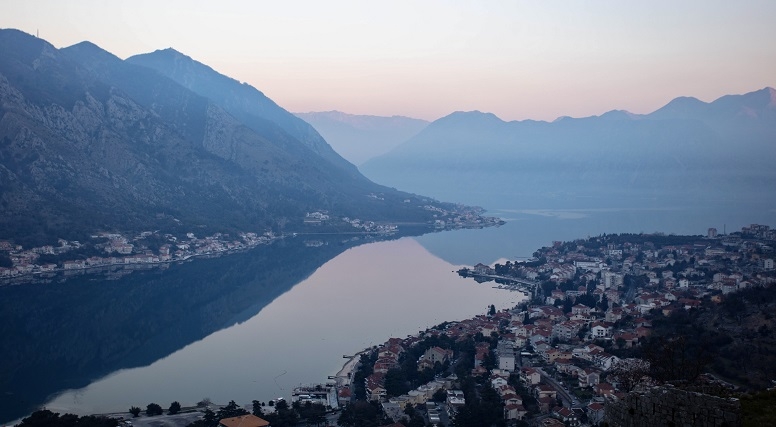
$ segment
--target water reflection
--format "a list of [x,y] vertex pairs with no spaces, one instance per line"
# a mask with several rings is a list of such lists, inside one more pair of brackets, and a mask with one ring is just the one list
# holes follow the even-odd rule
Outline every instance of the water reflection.
[[[21,417],[43,401],[48,409],[81,414],[120,411],[154,402],[166,407],[173,400],[192,405],[206,396],[215,402],[263,400],[290,395],[290,389],[299,384],[324,381],[341,367],[343,354],[350,354],[393,336],[405,336],[446,320],[459,319],[485,312],[490,303],[500,308],[516,305],[523,294],[494,289],[489,284],[477,285],[452,273],[456,267],[436,257],[410,238],[355,247],[357,242],[343,244],[333,241],[314,249],[292,239],[263,250],[179,266],[167,272],[150,272],[113,282],[85,281],[57,285],[1,289],[3,331],[16,335],[3,337],[5,349],[12,343],[23,343],[10,360],[2,362],[4,371],[13,373],[3,387],[14,394],[5,396],[2,419]],[[70,389],[45,402],[45,397],[62,389]],[[20,331],[41,330],[41,335],[26,336]],[[15,308],[14,299],[32,310]]]
[[0,341],[3,354],[0,360],[0,421],[6,421],[23,415],[44,402],[49,395],[63,389],[84,387],[94,380],[117,370],[148,365],[216,331],[252,317],[268,304],[336,255],[360,242],[342,243],[332,238],[322,247],[308,247],[301,238],[284,240],[243,253],[212,259],[201,259],[167,269],[137,272],[117,280],[109,280],[96,276],[81,276],[59,283],[0,287]]

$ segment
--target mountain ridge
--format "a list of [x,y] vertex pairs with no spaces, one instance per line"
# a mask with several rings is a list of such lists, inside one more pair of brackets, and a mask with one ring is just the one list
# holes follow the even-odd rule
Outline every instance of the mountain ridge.
[[253,121],[246,123],[209,98],[196,93],[155,70],[120,59],[89,42],[58,50],[47,42],[17,30],[0,30],[0,187],[4,188],[0,196],[0,238],[29,246],[54,243],[58,237],[78,241],[97,231],[165,229],[175,233],[195,228],[209,232],[280,230],[288,226],[301,227],[306,212],[328,210],[331,214],[382,221],[427,222],[432,215],[421,207],[428,199],[392,190],[369,181],[353,166],[337,155],[310,126],[281,109],[276,113],[291,118],[285,127],[296,125],[313,136],[303,143],[278,124],[253,115],[254,110],[242,114]]
[[770,162],[776,155],[776,109],[771,102],[776,91],[768,87],[741,95],[723,96],[710,103],[687,97],[679,97],[650,114],[633,114],[623,110],[612,110],[597,116],[560,118],[552,122],[526,120],[504,121],[492,114],[480,112],[455,112],[429,124],[422,132],[391,151],[361,165],[361,170],[372,179],[406,191],[418,192],[450,200],[488,206],[501,188],[513,188],[520,196],[535,203],[552,193],[554,203],[584,199],[638,198],[657,200],[668,195],[673,200],[750,199],[770,200],[767,188],[776,183]]
[[158,50],[151,53],[135,55],[125,59],[129,63],[140,65],[153,69],[200,95],[212,100],[216,104],[255,131],[272,134],[276,138],[283,138],[283,133],[287,134],[301,142],[328,162],[349,173],[352,179],[362,179],[356,168],[336,153],[328,144],[310,125],[279,106],[260,91],[252,86],[217,72],[213,68],[171,48]]

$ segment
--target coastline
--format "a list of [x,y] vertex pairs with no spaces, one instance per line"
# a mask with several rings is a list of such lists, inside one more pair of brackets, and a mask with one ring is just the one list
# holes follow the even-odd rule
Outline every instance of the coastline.
[[352,378],[353,374],[359,367],[361,355],[365,354],[372,350],[371,347],[360,351],[349,357],[348,359],[342,367],[334,376],[335,383],[338,388],[349,387],[352,385]]

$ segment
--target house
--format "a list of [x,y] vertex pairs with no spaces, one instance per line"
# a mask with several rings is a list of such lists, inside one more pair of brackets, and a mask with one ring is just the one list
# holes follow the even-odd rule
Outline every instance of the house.
[[606,312],[605,317],[605,321],[613,323],[619,320],[623,317],[623,310],[620,308],[613,307],[615,308],[611,308]]
[[594,355],[603,352],[603,348],[599,346],[593,344],[589,344],[580,348],[576,348],[572,350],[572,355],[573,357],[593,362]]
[[452,417],[457,413],[459,409],[465,406],[465,399],[463,391],[459,390],[448,390],[446,399],[448,415]]
[[638,345],[638,340],[639,336],[634,333],[628,332],[621,332],[623,333],[618,333],[613,336],[613,338],[618,346],[620,345],[620,341],[621,339],[623,344],[624,348],[631,348],[634,346]]
[[352,392],[349,386],[345,386],[341,388],[340,389],[338,393],[338,403],[342,406],[346,405],[346,404],[350,403],[352,396]]
[[594,322],[590,328],[591,334],[593,338],[603,338],[609,336],[612,328],[608,325],[602,322]]
[[251,414],[222,419],[219,422],[219,426],[224,427],[266,427],[270,426],[270,422]]
[[438,363],[442,364],[452,359],[453,355],[453,350],[446,350],[439,347],[432,347],[427,350],[421,357],[418,363],[418,370],[421,371],[427,368],[433,369],[435,364]]
[[537,399],[544,397],[550,397],[555,399],[557,394],[556,390],[552,386],[545,384],[539,384],[534,387],[534,394]]
[[581,304],[577,304],[577,305],[572,306],[572,314],[574,315],[578,315],[589,316],[592,310],[590,307]]
[[512,391],[505,391],[502,395],[501,393],[502,401],[503,401],[505,405],[515,404],[522,405],[523,403],[521,396],[520,398],[515,392],[513,388]]
[[498,389],[499,387],[507,385],[507,380],[502,377],[498,376],[496,377],[491,379],[491,384],[494,389]]
[[556,369],[558,372],[576,377],[580,368],[566,361],[557,360],[555,364]]
[[593,355],[593,362],[600,368],[605,371],[609,370],[616,363],[620,360],[618,357],[604,352]]
[[475,274],[484,275],[491,275],[495,274],[495,270],[489,266],[485,265],[481,263],[479,263],[473,267],[473,271]]
[[553,397],[546,396],[537,399],[538,407],[539,405],[540,412],[545,413],[549,413],[551,407],[553,407],[556,403],[556,399]]
[[563,407],[559,407],[554,410],[552,415],[556,418],[563,422],[567,426],[575,426],[579,425],[579,421],[575,412],[569,408]]
[[540,374],[537,369],[529,367],[522,367],[520,373],[520,378],[523,383],[528,386],[535,385],[539,384],[541,378]]
[[595,370],[590,368],[578,370],[578,380],[580,388],[592,387],[600,383],[600,376],[599,372]]
[[378,401],[386,396],[386,390],[384,387],[384,374],[374,373],[365,379],[365,387],[367,398],[367,400],[374,401]]
[[507,420],[520,420],[524,418],[527,414],[527,410],[520,404],[507,404],[504,408],[504,418]]
[[561,351],[555,348],[548,348],[542,355],[544,359],[547,363],[553,364],[558,358],[558,355]]
[[587,407],[587,413],[589,422],[594,425],[599,423],[603,420],[604,414],[604,405],[598,402],[591,402]]
[[475,369],[480,368],[488,355],[489,355],[490,351],[489,345],[486,343],[479,343],[476,348],[476,353],[474,357],[474,365]]
[[499,341],[496,352],[498,356],[498,366],[500,370],[511,372],[515,370],[515,355],[514,348],[512,342],[506,341]]
[[[574,320],[566,321],[555,324],[552,329],[552,336],[562,340],[570,340],[576,337],[579,331],[585,323],[576,319]],[[573,318],[578,315],[574,315]]]
[[600,383],[593,387],[595,392],[596,396],[601,396],[607,398],[614,396],[614,388],[611,384],[607,383]]

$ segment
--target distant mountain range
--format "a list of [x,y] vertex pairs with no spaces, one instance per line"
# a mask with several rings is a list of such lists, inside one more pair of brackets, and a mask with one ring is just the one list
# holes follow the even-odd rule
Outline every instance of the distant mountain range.
[[750,93],[725,96],[709,104],[693,98],[678,98],[651,114],[639,115],[621,111],[612,111],[599,116],[580,118],[563,117],[551,122],[525,120],[506,122],[492,114],[479,112],[456,112],[434,122],[401,146],[360,166],[361,172],[375,181],[407,191],[419,192],[448,200],[493,206],[494,197],[507,197],[521,201],[523,206],[540,205],[542,200],[552,199],[562,208],[586,199],[596,199],[591,205],[609,199],[607,205],[623,206],[627,199],[639,204],[638,199],[662,202],[682,200],[774,200],[776,184],[776,91],[770,87]]
[[240,83],[170,48],[122,60],[88,41],[60,50],[43,40],[17,30],[0,30],[0,217],[0,238],[30,245],[65,239],[81,239],[98,230],[198,230],[202,233],[292,228],[302,224],[305,212],[327,210],[330,214],[376,220],[424,222],[433,218],[422,206],[426,200],[377,185],[362,176],[357,168],[337,154],[311,126],[277,105],[255,88]]
[[341,155],[354,164],[359,165],[372,158],[386,153],[417,134],[430,123],[426,121],[402,116],[393,116],[389,117],[349,114],[337,111],[296,113],[296,115],[312,125],[332,146]]

